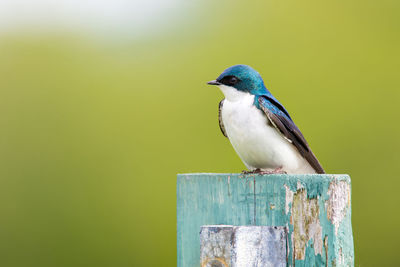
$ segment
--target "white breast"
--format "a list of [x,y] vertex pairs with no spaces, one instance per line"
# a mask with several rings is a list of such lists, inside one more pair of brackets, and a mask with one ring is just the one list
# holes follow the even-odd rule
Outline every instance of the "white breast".
[[226,98],[223,104],[222,111],[222,120],[228,137],[233,147],[246,166],[251,170],[258,168],[266,170],[282,167],[288,173],[315,173],[315,171],[303,157],[299,153],[297,149],[287,140],[269,123],[267,118],[264,113],[254,106],[254,95],[239,91],[231,87],[221,85],[220,88],[224,93]]

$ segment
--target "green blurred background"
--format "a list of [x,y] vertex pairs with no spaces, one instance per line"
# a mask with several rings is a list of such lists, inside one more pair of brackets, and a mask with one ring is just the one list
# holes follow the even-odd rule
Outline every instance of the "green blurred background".
[[399,232],[399,169],[400,31],[400,2],[395,0],[283,1],[194,1],[172,0],[129,1],[21,1],[3,0],[0,7],[0,266],[176,266],[175,184],[177,172],[240,172],[244,166],[218,128],[217,107],[222,95],[219,89],[205,85],[227,67],[238,63],[251,65],[261,73],[268,87],[289,111],[328,173],[349,173],[352,178],[352,200],[356,266],[396,266]]

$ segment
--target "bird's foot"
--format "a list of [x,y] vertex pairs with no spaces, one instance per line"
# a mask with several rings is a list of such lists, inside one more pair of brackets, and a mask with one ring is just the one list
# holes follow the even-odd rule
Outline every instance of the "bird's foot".
[[259,174],[287,174],[287,172],[282,169],[284,168],[280,167],[277,167],[279,168],[264,170],[260,170]]
[[282,166],[277,168],[273,169],[262,169],[258,168],[252,171],[242,171],[242,174],[257,174],[261,175],[268,174],[287,174],[287,172],[283,170]]
[[242,174],[246,174],[244,175],[251,174],[256,174],[260,173],[261,170],[258,168],[257,169],[250,171],[243,170],[241,173]]

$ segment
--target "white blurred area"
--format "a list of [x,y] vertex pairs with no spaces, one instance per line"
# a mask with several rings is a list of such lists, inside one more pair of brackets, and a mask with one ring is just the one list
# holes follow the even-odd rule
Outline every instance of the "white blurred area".
[[172,25],[176,25],[181,17],[186,14],[185,9],[188,7],[184,0],[0,0],[0,33],[27,32],[34,32],[41,31],[48,32],[59,31],[88,32],[104,34],[128,33],[132,36],[137,36],[153,34],[164,30]]

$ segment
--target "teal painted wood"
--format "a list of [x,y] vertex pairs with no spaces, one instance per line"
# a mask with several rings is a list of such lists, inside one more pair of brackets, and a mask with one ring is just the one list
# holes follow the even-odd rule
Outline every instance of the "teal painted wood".
[[351,222],[351,190],[350,177],[345,175],[244,175],[238,174],[179,174],[177,179],[177,233],[178,267],[200,267],[200,245],[199,234],[201,225],[216,225],[221,224],[238,226],[245,225],[286,226],[289,230],[289,241],[288,266],[354,266],[354,253]]

